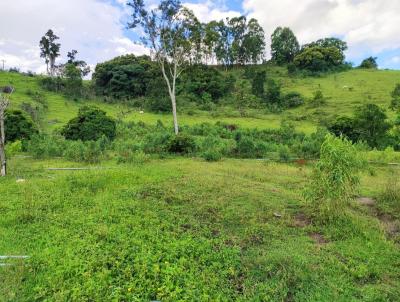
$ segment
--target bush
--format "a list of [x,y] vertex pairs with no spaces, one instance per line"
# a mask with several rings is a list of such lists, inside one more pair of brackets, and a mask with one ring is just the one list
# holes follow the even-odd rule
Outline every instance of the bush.
[[266,71],[258,71],[260,72],[256,72],[252,80],[252,93],[256,96],[260,97],[260,98],[264,96],[265,91],[264,86],[266,79]]
[[29,153],[36,158],[44,158],[59,157],[63,156],[65,148],[66,142],[64,138],[60,136],[52,136],[44,134],[34,134],[31,138],[27,143],[26,148]]
[[390,107],[392,110],[396,110],[400,109],[400,84],[397,84],[395,88],[391,93],[392,99]]
[[305,199],[310,202],[314,215],[322,222],[332,221],[345,213],[346,206],[356,193],[359,182],[358,173],[364,167],[364,163],[351,142],[344,138],[338,138],[329,134],[322,145],[321,150],[320,161],[317,163],[305,192]]
[[204,152],[203,152],[202,156],[206,161],[211,162],[216,162],[221,160],[222,159],[222,155],[220,151],[216,150],[213,150],[211,149]]
[[17,140],[26,140],[30,139],[32,135],[33,135],[39,132],[31,120],[26,117],[20,110],[14,110],[8,111],[8,109],[5,113],[5,119],[4,123],[5,127],[5,138],[7,142],[13,142]]
[[110,140],[114,140],[116,133],[116,122],[111,118],[107,116],[105,112],[101,110],[96,107],[85,106],[80,109],[77,117],[69,121],[66,126],[62,129],[61,133],[66,139],[73,140],[78,140],[87,141],[91,140],[95,141],[99,139],[103,136],[107,137]]
[[188,154],[193,153],[196,149],[196,145],[195,141],[192,136],[187,135],[183,134],[179,134],[175,136],[170,140],[170,141],[167,148],[168,152],[172,153],[181,154]]
[[135,151],[122,154],[119,154],[117,158],[117,163],[121,164],[122,163],[141,164],[143,164],[149,161],[150,161],[150,156],[144,153],[143,151],[139,150],[140,151]]
[[324,96],[322,91],[320,90],[316,90],[318,91],[315,91],[312,99],[310,103],[311,106],[314,107],[320,107],[322,105],[326,104],[326,98]]
[[333,69],[343,64],[344,60],[344,54],[338,48],[334,47],[312,46],[301,49],[303,50],[294,58],[294,63],[297,68],[307,70],[311,72],[325,72]]
[[305,101],[301,94],[297,92],[289,92],[283,97],[283,101],[282,102],[284,107],[287,108],[295,108],[300,106],[304,104],[305,102]]

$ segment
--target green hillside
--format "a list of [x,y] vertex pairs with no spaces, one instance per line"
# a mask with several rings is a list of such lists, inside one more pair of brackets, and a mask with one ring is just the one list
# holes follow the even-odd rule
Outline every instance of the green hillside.
[[[248,110],[248,117],[241,117],[236,109],[228,107],[219,107],[211,112],[195,110],[189,113],[184,110],[178,115],[182,125],[191,125],[200,123],[221,121],[236,124],[248,128],[277,128],[283,119],[292,121],[298,130],[308,133],[313,132],[321,121],[332,119],[339,115],[350,115],[357,106],[367,103],[375,103],[387,109],[390,102],[390,94],[396,84],[400,82],[400,71],[378,70],[355,70],[319,77],[289,77],[285,69],[276,67],[258,67],[267,70],[267,77],[277,80],[281,83],[285,92],[295,91],[310,99],[317,90],[321,90],[327,99],[327,103],[319,108],[309,108],[307,104],[295,109],[285,111],[278,114],[272,114],[264,110]],[[171,114],[158,114],[146,112],[142,114],[135,108],[130,109],[123,105],[107,104],[101,101],[85,100],[74,101],[56,93],[45,91],[39,87],[38,78],[25,76],[15,73],[8,73],[0,72],[0,86],[11,85],[15,87],[15,92],[12,98],[12,108],[20,108],[22,102],[34,102],[30,93],[39,92],[43,94],[48,103],[48,110],[45,114],[44,129],[53,129],[64,124],[77,113],[79,107],[85,104],[95,104],[103,109],[116,118],[124,111],[124,120],[140,121],[153,124],[158,120],[168,123],[172,122]],[[231,73],[238,77],[244,72],[239,69],[234,69]],[[393,116],[392,112],[388,111],[388,116]]]

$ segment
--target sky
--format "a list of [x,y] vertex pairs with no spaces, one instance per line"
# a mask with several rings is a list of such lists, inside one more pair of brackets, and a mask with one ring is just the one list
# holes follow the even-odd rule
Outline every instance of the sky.
[[[204,22],[242,15],[259,20],[265,31],[267,44],[267,59],[270,55],[270,36],[277,26],[288,26],[294,31],[301,45],[324,37],[338,37],[348,42],[347,60],[358,65],[362,59],[371,56],[377,57],[380,68],[400,69],[400,0],[214,0],[182,0],[185,6],[193,10],[197,17]],[[42,58],[40,59],[39,40],[50,27],[60,37],[61,55],[57,62],[65,62],[67,52],[73,49],[79,50],[78,58],[87,61],[92,68],[98,63],[127,53],[142,54],[147,52],[145,48],[136,42],[138,34],[126,28],[130,12],[126,4],[127,0],[0,0],[0,69],[4,59],[6,68],[16,67],[24,71],[30,70],[39,73],[45,72],[46,68]],[[148,5],[154,5],[160,1],[154,0],[146,0]]]

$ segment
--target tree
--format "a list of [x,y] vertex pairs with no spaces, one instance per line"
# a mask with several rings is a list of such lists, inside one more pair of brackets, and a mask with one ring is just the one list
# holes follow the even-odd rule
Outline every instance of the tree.
[[391,127],[390,123],[387,120],[387,116],[382,108],[374,104],[367,104],[357,109],[355,116],[355,126],[359,134],[359,140],[366,141],[370,147],[375,148],[383,147],[382,146],[386,138],[387,132]]
[[4,126],[5,128],[5,138],[7,142],[14,142],[18,140],[27,140],[31,138],[35,134],[39,132],[31,120],[24,116],[23,112],[19,110],[11,110],[5,112]]
[[378,67],[377,61],[377,57],[370,57],[363,60],[359,67],[365,69],[377,69]]
[[3,94],[0,93],[0,176],[2,177],[6,176],[7,171],[7,167],[5,149],[6,136],[5,135],[5,111],[9,105],[9,98],[13,91],[13,89],[10,94],[7,96]]
[[193,25],[199,23],[193,13],[182,6],[180,0],[162,0],[157,8],[149,11],[145,7],[144,0],[132,0],[127,3],[133,9],[132,22],[127,25],[131,28],[141,27],[144,33],[141,39],[145,46],[149,48],[153,57],[160,65],[163,76],[168,88],[169,95],[171,100],[175,133],[179,134],[179,129],[177,116],[176,93],[176,88],[177,80],[183,71],[185,66],[190,60],[192,56],[192,52],[196,45],[194,42],[197,31],[193,31]]
[[39,44],[41,52],[40,56],[45,59],[45,60],[47,67],[47,72],[50,76],[54,76],[56,66],[55,63],[56,59],[60,54],[60,50],[61,44],[54,42],[59,39],[59,37],[55,35],[53,31],[49,29],[46,34],[42,37]]
[[285,28],[279,27],[274,31],[271,37],[272,42],[271,46],[272,60],[276,62],[279,65],[288,64],[293,62],[295,56],[296,56],[300,49],[299,43],[296,37],[290,28],[286,27]]
[[318,46],[318,47],[327,48],[333,47],[339,50],[339,51],[343,57],[345,57],[344,53],[348,48],[347,43],[337,38],[331,38],[326,38],[320,39],[314,42],[312,42],[303,46],[303,49]]
[[294,59],[294,63],[296,67],[301,69],[308,70],[312,72],[324,72],[335,68],[343,64],[344,60],[344,56],[340,50],[336,47],[330,47],[314,46],[304,48]]
[[76,50],[72,50],[70,53],[69,51],[67,55],[68,59],[67,64],[71,64],[80,69],[80,72],[82,76],[83,77],[87,76],[90,72],[90,66],[88,66],[86,62],[82,60],[77,60],[76,57],[78,53],[78,51]]
[[263,29],[260,25],[257,20],[252,18],[248,23],[247,28],[247,32],[244,38],[244,42],[243,43],[245,50],[246,63],[251,63],[255,64],[263,60],[264,56],[265,46],[265,34]]

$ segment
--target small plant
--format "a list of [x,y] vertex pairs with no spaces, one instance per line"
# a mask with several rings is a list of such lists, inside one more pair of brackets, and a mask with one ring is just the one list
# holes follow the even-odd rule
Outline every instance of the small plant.
[[319,161],[315,167],[309,183],[304,193],[306,199],[311,205],[314,215],[322,222],[329,222],[345,214],[346,206],[352,199],[358,189],[359,181],[358,173],[364,166],[364,162],[358,154],[355,147],[346,139],[342,137],[338,138],[328,133],[321,148]]
[[323,105],[326,104],[326,98],[324,96],[322,91],[320,90],[316,90],[318,91],[315,91],[314,95],[310,103],[311,106],[314,107],[318,107]]

